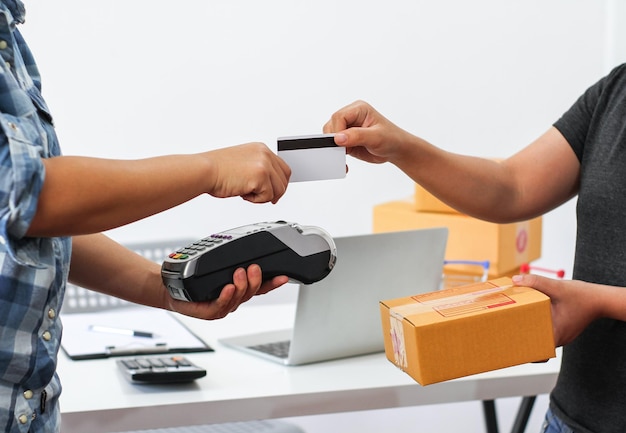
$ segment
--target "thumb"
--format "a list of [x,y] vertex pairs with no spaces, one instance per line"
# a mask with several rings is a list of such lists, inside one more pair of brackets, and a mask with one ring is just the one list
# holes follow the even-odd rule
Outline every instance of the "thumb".
[[377,157],[385,157],[382,155],[386,152],[384,143],[390,138],[384,134],[381,126],[376,125],[367,127],[353,127],[336,133],[334,138],[335,144],[342,147],[346,147],[349,153],[355,156],[357,156],[350,152],[356,151],[370,154]]
[[352,147],[361,145],[368,140],[366,138],[370,132],[368,128],[355,126],[341,131],[336,133],[334,137],[335,144],[339,146],[348,147]]
[[531,274],[520,274],[512,277],[513,285],[519,286],[523,286],[532,288],[537,290],[543,293],[549,297],[553,297],[558,289],[558,285],[555,280],[545,277],[537,275]]

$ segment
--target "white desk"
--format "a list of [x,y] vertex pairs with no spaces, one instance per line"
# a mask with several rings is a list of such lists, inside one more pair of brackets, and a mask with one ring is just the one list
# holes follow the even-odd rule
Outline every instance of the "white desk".
[[217,338],[251,332],[289,327],[293,320],[294,306],[290,304],[263,306],[242,306],[238,311],[222,320],[208,322],[187,318],[184,323],[215,348],[216,352],[187,355],[189,359],[207,369],[207,376],[191,384],[173,385],[135,385],[128,382],[117,370],[114,358],[88,361],[72,361],[61,352],[58,369],[64,388],[61,403],[64,433],[107,432],[286,417],[476,400],[488,400],[505,397],[546,394],[554,387],[561,359],[553,359],[546,363],[523,365],[423,387],[392,365],[382,353],[295,367],[287,367],[227,348],[216,342]]

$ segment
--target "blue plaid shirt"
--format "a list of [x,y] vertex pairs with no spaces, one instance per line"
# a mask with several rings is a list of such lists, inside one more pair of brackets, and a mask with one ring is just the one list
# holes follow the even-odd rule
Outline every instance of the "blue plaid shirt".
[[0,0],[0,121],[0,430],[13,433],[57,432],[61,430],[58,400],[61,389],[55,370],[62,329],[58,315],[61,305],[69,268],[71,242],[70,238],[34,238],[25,236],[36,209],[45,174],[42,159],[61,154],[48,109],[40,93],[41,85],[37,68],[30,52],[16,26],[24,22],[24,7],[20,0]]

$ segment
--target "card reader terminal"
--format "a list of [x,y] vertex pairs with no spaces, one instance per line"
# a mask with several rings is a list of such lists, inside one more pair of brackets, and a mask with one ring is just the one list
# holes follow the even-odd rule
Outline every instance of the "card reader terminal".
[[261,267],[264,282],[280,275],[287,275],[292,281],[309,284],[322,280],[330,273],[336,263],[336,246],[331,236],[321,228],[313,226],[302,226],[294,222],[277,221],[251,224],[208,236],[170,254],[163,262],[161,272],[163,281],[173,299],[194,302],[210,301],[218,298],[223,287],[232,282],[233,274],[237,268],[257,264]]

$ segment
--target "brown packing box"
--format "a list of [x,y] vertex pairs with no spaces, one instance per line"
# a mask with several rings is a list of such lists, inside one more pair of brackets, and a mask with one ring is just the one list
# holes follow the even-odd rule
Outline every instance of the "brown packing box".
[[[484,272],[480,272],[470,268],[469,266],[459,265],[445,265],[443,269],[442,281],[440,288],[448,288],[485,281],[483,278]],[[510,278],[523,272],[520,267],[516,267],[510,271],[494,276],[490,276],[489,279],[493,279],[497,278],[506,277]]]
[[[500,224],[483,221],[463,214],[424,212],[415,212],[413,200],[394,201],[376,205],[373,210],[373,229],[374,233],[438,227],[447,227],[449,232],[445,256],[446,260],[461,260],[490,261],[489,278],[496,278],[509,273],[521,265],[538,259],[541,255],[542,231],[542,218],[538,217],[531,220],[516,223]],[[469,267],[468,274],[476,273],[476,268]]]
[[512,286],[510,278],[501,278],[484,282],[402,298],[380,301],[380,307],[386,354],[388,359],[422,385],[426,385],[451,379],[525,363],[546,360],[555,356],[549,297],[531,288]]

